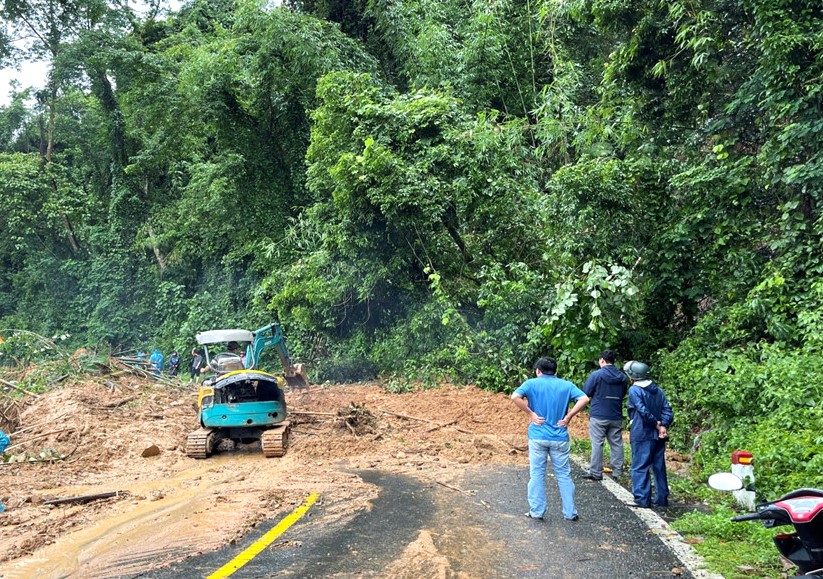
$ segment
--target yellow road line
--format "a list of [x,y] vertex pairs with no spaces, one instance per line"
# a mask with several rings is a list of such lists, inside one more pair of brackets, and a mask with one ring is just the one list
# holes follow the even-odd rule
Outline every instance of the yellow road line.
[[249,562],[302,517],[315,502],[319,497],[319,493],[311,493],[302,505],[296,509],[282,520],[274,527],[232,560],[209,576],[207,579],[222,579],[230,576]]

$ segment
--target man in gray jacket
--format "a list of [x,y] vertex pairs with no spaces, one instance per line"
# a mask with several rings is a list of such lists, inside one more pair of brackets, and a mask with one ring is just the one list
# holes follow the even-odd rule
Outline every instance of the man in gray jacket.
[[616,478],[622,476],[624,457],[624,448],[622,435],[623,423],[623,401],[627,393],[628,383],[626,376],[614,366],[615,355],[612,351],[604,350],[599,356],[599,369],[591,373],[583,387],[583,391],[591,400],[589,420],[589,431],[592,448],[589,472],[583,476],[584,479],[598,481],[603,478],[603,452],[604,442],[608,441],[610,449],[610,461],[612,476]]

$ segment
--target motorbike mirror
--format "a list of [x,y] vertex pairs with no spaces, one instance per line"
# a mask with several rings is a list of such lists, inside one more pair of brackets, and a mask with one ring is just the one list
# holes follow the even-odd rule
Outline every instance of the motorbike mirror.
[[735,491],[743,488],[743,483],[741,479],[732,473],[724,472],[720,473],[716,473],[710,476],[708,480],[708,483],[711,488],[722,491]]

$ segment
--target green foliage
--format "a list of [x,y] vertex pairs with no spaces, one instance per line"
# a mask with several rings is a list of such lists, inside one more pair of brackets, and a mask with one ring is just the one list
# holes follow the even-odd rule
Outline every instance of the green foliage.
[[[661,374],[672,402],[679,410],[678,421],[684,425],[698,425],[703,432],[698,437],[700,460],[708,462],[703,473],[710,473],[715,466],[712,457],[727,457],[735,449],[746,449],[756,454],[756,481],[761,492],[768,496],[784,493],[795,488],[822,485],[820,454],[823,449],[823,438],[819,434],[823,411],[819,403],[823,376],[818,368],[819,351],[806,351],[789,348],[781,344],[760,342],[735,345],[724,341],[741,335],[740,331],[728,334],[740,325],[725,324],[728,330],[718,328],[716,317],[705,317],[695,337],[683,342],[676,351],[662,357]],[[685,437],[689,432],[682,428],[677,436]]]
[[711,515],[696,511],[686,514],[673,523],[673,528],[688,538],[701,539],[693,543],[693,547],[707,562],[714,569],[729,579],[743,579],[752,575],[746,569],[755,568],[759,576],[768,577],[780,577],[783,570],[771,539],[779,531],[774,529],[766,529],[757,522],[735,523],[729,520],[736,514],[728,508],[723,508]]
[[590,365],[604,348],[617,343],[623,331],[632,327],[628,321],[620,318],[625,315],[629,320],[638,309],[638,290],[633,281],[632,272],[621,266],[590,261],[583,264],[580,272],[574,272],[566,279],[557,283],[553,294],[543,301],[548,305],[547,311],[534,327],[528,338],[536,354],[547,345],[552,352],[556,352],[559,366],[558,373],[580,382],[591,369]]
[[[708,2],[601,0],[509,2],[295,0],[292,11],[255,1],[196,2],[165,18],[92,3],[6,2],[2,10],[10,31],[44,32],[28,54],[49,62],[48,86],[42,91],[17,90],[0,114],[0,322],[48,336],[70,334],[73,343],[188,351],[198,330],[231,326],[256,328],[278,315],[285,324],[293,352],[311,363],[314,380],[351,380],[385,376],[396,391],[445,379],[507,392],[518,385],[540,354],[558,358],[562,376],[581,382],[604,346],[649,362],[675,407],[674,445],[693,452],[695,478],[726,467],[729,451],[743,447],[755,452],[759,486],[767,495],[821,482],[819,357],[823,351],[823,267],[821,75],[823,16],[813,0]],[[12,341],[3,355],[27,359]],[[700,496],[686,481],[676,493]],[[0,39],[0,59],[9,56],[6,36]]]

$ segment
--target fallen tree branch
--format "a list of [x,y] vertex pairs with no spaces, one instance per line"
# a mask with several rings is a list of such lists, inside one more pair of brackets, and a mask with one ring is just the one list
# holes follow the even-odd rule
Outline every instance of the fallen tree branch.
[[47,501],[42,504],[47,505],[55,505],[90,501],[113,497],[117,497],[122,494],[125,495],[129,493],[126,491],[114,491],[112,492],[101,493],[72,497],[60,498]]
[[305,411],[295,410],[289,409],[289,414],[297,415],[318,416],[328,416],[339,417],[338,413],[334,412],[323,412]]
[[465,491],[461,489],[448,484],[438,480],[435,480],[434,482],[451,490],[453,490],[462,494],[466,496],[473,496],[474,492]]
[[0,467],[7,466],[13,466],[15,465],[20,466],[28,464],[46,462],[51,463],[65,460],[69,458],[76,452],[80,445],[79,438],[77,443],[72,451],[67,454],[60,457],[55,457],[39,459],[31,459],[23,461],[17,462],[0,462]]
[[67,428],[48,432],[32,437],[27,440],[14,445],[8,446],[5,451],[6,452],[19,447],[27,444],[35,440],[54,434],[61,433],[66,431],[73,430],[73,428]]
[[40,396],[33,392],[27,390],[12,383],[2,379],[0,379],[0,383],[4,385],[8,386],[16,390],[36,398]]
[[24,432],[28,431],[48,423],[58,421],[67,415],[66,412],[58,417],[53,419],[48,420],[39,422],[28,426],[9,434],[8,436],[13,439],[18,436]]
[[141,367],[127,363],[120,359],[116,358],[110,358],[114,365],[120,368],[123,372],[132,374],[151,379],[158,382],[171,386],[175,384],[175,381],[158,374],[156,374],[152,371],[145,370]]
[[425,431],[427,433],[432,432],[441,428],[442,428],[456,424],[459,420],[453,420],[453,421],[446,423],[441,424],[437,424],[434,426],[430,428]]
[[[380,409],[382,413],[394,416],[405,419],[420,421],[438,426],[434,429],[450,426],[457,422],[456,420],[450,423],[444,424],[438,423],[434,421],[427,419],[419,417],[401,414]],[[466,434],[474,435],[475,433],[471,431],[466,430],[459,427],[454,427],[456,431]]]
[[382,413],[394,416],[401,418],[410,420],[414,420],[424,422],[431,424],[435,424],[435,422],[431,420],[419,417],[411,416],[380,409]]

